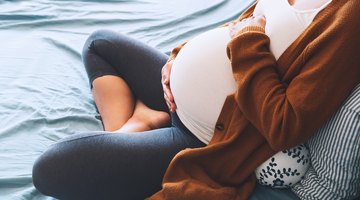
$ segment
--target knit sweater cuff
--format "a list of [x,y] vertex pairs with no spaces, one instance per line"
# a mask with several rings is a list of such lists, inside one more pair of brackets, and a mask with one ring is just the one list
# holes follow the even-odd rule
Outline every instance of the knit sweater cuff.
[[234,37],[236,37],[244,33],[251,32],[256,32],[265,33],[265,29],[263,27],[259,26],[247,26],[245,27],[236,33]]

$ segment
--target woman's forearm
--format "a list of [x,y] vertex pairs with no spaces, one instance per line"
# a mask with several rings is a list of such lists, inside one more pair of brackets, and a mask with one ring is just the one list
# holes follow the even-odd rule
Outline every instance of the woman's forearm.
[[[249,27],[238,34],[228,45],[228,55],[232,62],[233,73],[238,87],[235,97],[239,107],[248,120],[262,133],[274,150],[280,150],[291,147],[308,139],[337,109],[349,94],[352,88],[360,81],[360,61],[355,59],[352,52],[360,52],[360,47],[354,44],[359,44],[359,40],[353,36],[353,40],[347,39],[345,35],[333,35],[329,38],[337,38],[316,44],[308,45],[296,61],[297,63],[288,63],[287,69],[290,73],[286,72],[282,78],[279,72],[278,63],[269,50],[270,39],[256,27]],[[344,34],[340,31],[332,34]]]

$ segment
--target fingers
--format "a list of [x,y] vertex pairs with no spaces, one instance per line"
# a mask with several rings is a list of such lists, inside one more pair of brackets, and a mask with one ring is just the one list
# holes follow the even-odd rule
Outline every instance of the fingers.
[[164,98],[168,107],[169,107],[170,112],[175,112],[176,107],[172,93],[170,87],[170,76],[172,65],[172,61],[171,61],[166,64],[165,65],[162,70],[162,85],[164,93]]
[[174,99],[171,91],[169,85],[165,85],[165,83],[163,86],[164,94],[170,102],[174,102]]
[[170,112],[175,112],[176,108],[176,104],[172,101],[170,101],[168,97],[164,92],[164,98],[168,107]]
[[172,94],[169,86],[163,84],[164,96],[164,98],[167,104],[170,111],[171,112],[175,112],[176,106],[174,100],[174,98]]
[[236,28],[237,23],[240,23],[238,22],[232,21],[234,22],[230,22],[228,25],[230,37],[233,38],[235,35],[237,31],[237,26]]
[[240,30],[248,26],[259,26],[265,28],[266,22],[265,16],[261,15],[255,15],[257,16],[252,16],[248,18],[246,18],[240,21],[237,25],[237,30]]
[[265,28],[266,21],[265,16],[261,15],[255,15],[257,16],[251,16],[249,19],[248,17],[246,22],[248,27],[249,26],[259,26]]
[[251,26],[258,26],[264,28],[265,28],[266,20],[264,16],[262,15],[255,15],[257,16],[253,16],[240,20],[242,21],[237,21],[231,22],[228,24],[230,37],[233,38],[237,35],[238,32],[242,30],[246,27]]
[[168,84],[164,82],[168,81],[167,78],[168,80],[168,76],[165,74],[167,74],[166,70],[167,72],[167,68],[165,64],[161,71],[162,81],[161,79],[162,84]]
[[169,84],[170,76],[170,74],[172,66],[173,61],[168,61],[170,62],[166,63],[162,69],[162,82],[166,84]]
[[256,24],[264,28],[265,28],[266,20],[265,16],[261,15],[256,15],[258,16],[253,16],[253,18],[252,18],[255,24]]

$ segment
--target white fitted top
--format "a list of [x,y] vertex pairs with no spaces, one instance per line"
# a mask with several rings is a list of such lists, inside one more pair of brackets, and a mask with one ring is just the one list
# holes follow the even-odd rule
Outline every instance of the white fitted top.
[[[180,51],[174,61],[170,77],[170,85],[177,107],[176,112],[183,124],[200,140],[206,144],[208,144],[212,138],[216,123],[221,111],[222,107],[227,96],[235,92],[236,86],[233,76],[230,62],[226,54],[227,43],[231,40],[228,27],[222,27],[211,30],[199,35],[188,42]],[[290,45],[308,26],[313,20],[316,15],[331,2],[331,0],[321,7],[316,9],[300,11],[292,7],[287,0],[260,0],[257,5],[254,11],[254,15],[264,15],[266,19],[265,33],[270,37],[270,49],[277,60],[281,55]]]
[[288,0],[260,0],[256,7],[254,11],[254,16],[261,14],[265,16],[266,20],[265,33],[270,39],[270,50],[277,60],[282,54],[297,38],[311,23],[317,14],[331,2],[331,0],[329,1],[319,8],[306,10],[298,10],[289,4]]

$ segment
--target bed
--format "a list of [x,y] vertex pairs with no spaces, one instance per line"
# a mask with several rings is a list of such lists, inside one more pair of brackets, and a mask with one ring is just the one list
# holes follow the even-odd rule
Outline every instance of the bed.
[[150,0],[54,0],[0,0],[0,177],[0,199],[22,200],[35,199],[43,200],[51,198],[42,195],[33,187],[31,175],[32,166],[36,158],[52,144],[61,139],[79,131],[102,130],[102,125],[94,104],[81,58],[82,47],[89,34],[98,29],[108,29],[118,31],[130,35],[147,43],[167,53],[179,43],[199,33],[217,26],[237,17],[254,0],[192,0],[172,1]]
[[[147,43],[168,54],[173,47],[197,34],[218,26],[239,16],[255,0],[188,0],[176,1],[154,0],[16,0],[0,0],[0,200],[49,200],[54,199],[42,195],[33,187],[31,174],[33,163],[47,148],[59,140],[82,131],[97,131],[102,130],[102,125],[91,94],[86,73],[82,63],[81,55],[82,47],[89,34],[98,29],[108,29],[124,33]],[[275,199],[296,199],[292,193],[287,190],[275,190],[268,187],[257,186],[252,200],[265,199],[271,197]],[[357,90],[358,98],[360,91],[359,86]],[[359,113],[360,107],[355,111]]]

